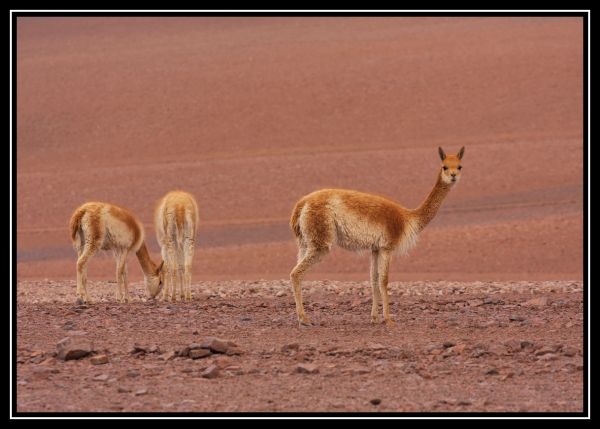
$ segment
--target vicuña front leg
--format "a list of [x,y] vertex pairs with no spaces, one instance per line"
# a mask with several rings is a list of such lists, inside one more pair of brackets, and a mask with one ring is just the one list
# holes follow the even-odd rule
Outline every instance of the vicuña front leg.
[[378,260],[378,271],[379,287],[383,303],[383,316],[385,323],[389,326],[394,326],[395,324],[390,315],[389,307],[388,286],[388,276],[389,264],[391,257],[391,252],[384,250],[380,250]]
[[381,301],[381,297],[379,289],[378,278],[378,261],[379,251],[372,251],[371,258],[371,265],[370,270],[372,293],[372,302],[371,319],[371,323],[375,324],[380,322],[379,311],[379,304]]

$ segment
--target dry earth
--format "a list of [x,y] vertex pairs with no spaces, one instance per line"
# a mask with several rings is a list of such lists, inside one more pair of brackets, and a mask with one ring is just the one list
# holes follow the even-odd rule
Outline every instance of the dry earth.
[[[231,411],[420,412],[427,411],[536,412],[583,411],[583,307],[581,282],[421,282],[391,283],[391,309],[398,326],[370,325],[370,286],[359,282],[307,282],[304,288],[307,311],[316,326],[298,327],[288,281],[258,281],[250,282],[205,282],[194,285],[194,301],[183,303],[143,302],[143,284],[131,284],[133,303],[119,304],[114,302],[115,283],[92,282],[90,289],[96,305],[74,304],[74,282],[19,282],[17,356],[17,411],[127,411],[198,412]],[[82,358],[62,361],[57,354],[57,343],[67,337],[93,354]],[[234,344],[227,353],[209,353],[197,348],[209,337],[217,337]],[[197,359],[179,355],[190,345]]]

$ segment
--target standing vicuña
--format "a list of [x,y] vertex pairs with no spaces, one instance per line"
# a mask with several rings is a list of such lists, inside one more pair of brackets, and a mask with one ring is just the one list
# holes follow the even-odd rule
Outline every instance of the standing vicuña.
[[198,209],[196,201],[191,194],[181,191],[172,191],[165,195],[157,204],[155,211],[155,224],[157,239],[161,247],[162,255],[165,265],[164,279],[165,283],[162,299],[167,299],[169,291],[169,285],[172,289],[171,300],[175,302],[177,285],[180,285],[181,300],[191,300],[191,273],[198,219]]
[[290,274],[293,288],[298,319],[301,324],[310,324],[304,310],[301,291],[301,281],[305,272],[330,250],[334,243],[347,250],[371,250],[371,282],[373,298],[372,302],[371,319],[372,323],[379,323],[378,305],[383,297],[383,314],[385,322],[389,325],[394,325],[390,315],[387,289],[389,264],[392,252],[397,250],[404,254],[415,245],[418,235],[435,216],[443,200],[460,177],[461,161],[464,154],[464,147],[455,155],[447,156],[440,146],[439,153],[442,163],[435,187],[417,209],[408,209],[384,197],[350,190],[336,189],[323,189],[305,196],[298,201],[293,211],[290,223],[299,247],[298,262]]
[[111,204],[99,202],[88,202],[76,209],[70,220],[70,229],[72,242],[78,254],[77,267],[77,296],[84,302],[91,303],[86,287],[87,279],[87,265],[91,257],[99,250],[112,250],[117,262],[117,285],[116,300],[128,303],[127,274],[127,257],[130,251],[135,252],[145,276],[145,281],[148,297],[155,297],[160,291],[161,285],[160,272],[162,265],[157,266],[151,259],[144,241],[144,230],[143,226],[132,213],[125,209]]

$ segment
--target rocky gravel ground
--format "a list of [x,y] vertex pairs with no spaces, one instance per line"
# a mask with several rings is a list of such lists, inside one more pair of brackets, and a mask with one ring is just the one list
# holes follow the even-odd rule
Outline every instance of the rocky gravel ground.
[[366,282],[316,281],[304,283],[305,306],[314,326],[298,327],[293,298],[288,281],[236,281],[194,283],[192,302],[145,301],[142,283],[130,284],[130,304],[115,303],[115,282],[90,282],[88,287],[95,305],[76,304],[74,281],[19,281],[17,291],[16,403],[18,412],[122,411],[167,412],[291,412],[302,411],[351,412],[521,411],[532,412],[558,411],[575,412],[583,410],[583,287],[580,281],[510,282],[413,282],[391,283],[391,310],[398,325],[392,328],[370,324],[370,285]]

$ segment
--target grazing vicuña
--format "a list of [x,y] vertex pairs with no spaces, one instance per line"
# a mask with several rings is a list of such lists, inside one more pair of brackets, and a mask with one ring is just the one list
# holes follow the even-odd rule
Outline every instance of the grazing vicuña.
[[171,300],[175,302],[177,286],[179,284],[181,296],[181,300],[191,300],[191,272],[198,221],[198,207],[195,199],[191,194],[181,191],[172,191],[167,194],[157,203],[154,216],[157,239],[161,247],[162,256],[165,263],[164,278],[165,286],[162,299],[168,299],[169,287],[171,287]]
[[144,227],[135,216],[127,210],[112,204],[99,202],[88,202],[77,208],[71,217],[70,222],[71,239],[78,255],[77,266],[77,295],[83,302],[91,303],[86,287],[87,279],[87,265],[91,257],[99,250],[112,250],[117,263],[117,283],[116,300],[123,302],[128,302],[127,275],[127,257],[130,252],[135,252],[144,273],[147,292],[148,297],[154,297],[160,292],[161,286],[160,274],[162,262],[158,267],[150,258],[144,239]]

